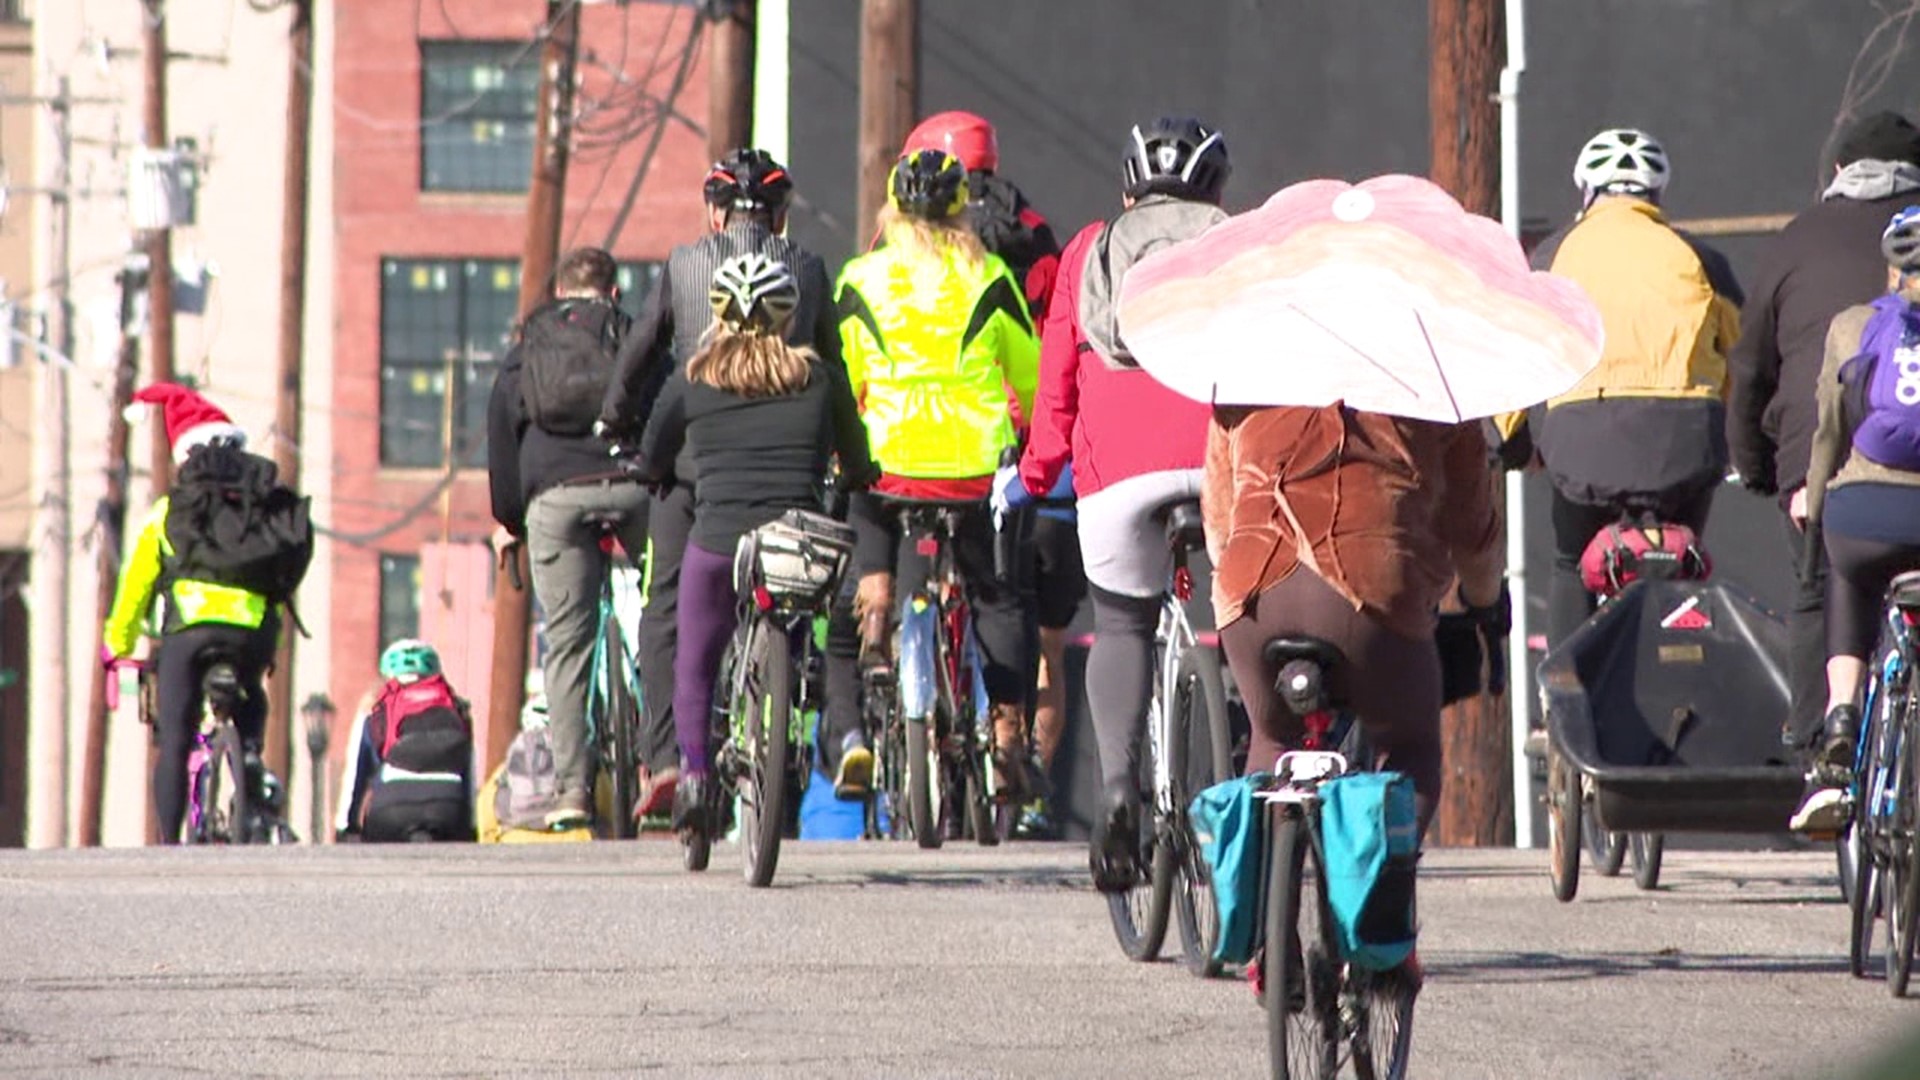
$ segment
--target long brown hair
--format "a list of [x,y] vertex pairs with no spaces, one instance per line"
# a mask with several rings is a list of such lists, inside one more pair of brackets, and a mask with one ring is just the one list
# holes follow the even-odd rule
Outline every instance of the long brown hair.
[[811,376],[810,365],[817,355],[809,348],[790,345],[781,335],[738,328],[716,319],[699,349],[687,362],[686,377],[690,381],[748,398],[772,397],[798,393],[806,387]]

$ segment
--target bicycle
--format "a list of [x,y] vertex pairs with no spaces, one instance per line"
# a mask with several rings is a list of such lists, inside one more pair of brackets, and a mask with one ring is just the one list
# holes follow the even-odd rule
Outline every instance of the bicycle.
[[1280,668],[1276,685],[1293,713],[1302,717],[1306,733],[1301,749],[1282,753],[1271,785],[1259,794],[1268,804],[1264,941],[1260,958],[1272,1077],[1332,1079],[1349,1063],[1360,1080],[1403,1080],[1411,1052],[1413,1008],[1420,984],[1411,960],[1389,970],[1374,972],[1344,960],[1331,915],[1321,830],[1321,784],[1352,771],[1372,769],[1372,755],[1355,718],[1330,697],[1326,681],[1346,660],[1335,646],[1313,638],[1282,638],[1268,644],[1265,655]]
[[1156,638],[1155,676],[1138,772],[1141,787],[1140,864],[1148,872],[1124,893],[1107,893],[1110,918],[1123,953],[1135,961],[1154,961],[1162,948],[1170,914],[1177,921],[1185,966],[1201,978],[1219,975],[1220,965],[1211,958],[1218,930],[1210,873],[1187,819],[1189,802],[1197,791],[1235,775],[1221,658],[1215,649],[1203,646],[1185,614],[1185,605],[1194,591],[1189,556],[1205,548],[1200,505],[1194,501],[1175,504],[1168,511],[1165,531],[1175,564],[1163,600]]
[[969,830],[981,846],[994,846],[999,840],[992,807],[1006,798],[992,765],[993,731],[977,644],[953,554],[954,538],[966,514],[978,510],[979,504],[889,498],[901,516],[903,543],[910,538],[929,565],[925,581],[902,600],[894,651],[895,693],[890,709],[869,718],[881,726],[869,734],[871,744],[878,747],[875,796],[887,809],[905,809],[891,815],[892,831],[911,835],[921,849],[939,849],[951,827],[958,836]]
[[598,603],[598,627],[589,669],[587,716],[598,759],[608,772],[611,787],[609,832],[616,839],[635,839],[641,832],[633,812],[639,801],[638,783],[641,692],[637,675],[637,657],[626,629],[626,612],[637,612],[643,604],[644,552],[637,565],[631,558],[615,558],[623,552],[616,535],[626,522],[619,514],[589,513],[582,520],[599,534],[601,548],[607,556],[608,571],[601,585]]
[[[188,759],[188,804],[180,841],[189,845],[279,843],[293,842],[292,829],[279,817],[280,794],[277,781],[262,767],[258,745],[244,740],[232,718],[246,692],[232,663],[214,656],[201,676],[202,715]],[[140,721],[151,729],[157,708],[157,679],[144,662],[127,659],[109,663],[107,705],[110,712],[119,705],[118,669],[125,668],[138,672]]]
[[1920,798],[1920,686],[1920,663],[1915,662],[1915,628],[1920,626],[1920,571],[1898,575],[1888,589],[1885,605],[1885,648],[1878,667],[1871,669],[1849,797],[1853,808],[1852,824],[1841,842],[1851,847],[1849,968],[1855,978],[1865,978],[1877,918],[1887,922],[1886,980],[1893,996],[1904,997],[1909,983],[1920,922]]
[[738,623],[721,661],[719,686],[725,694],[724,709],[715,710],[723,736],[714,758],[715,785],[706,816],[707,827],[682,830],[686,868],[705,870],[722,810],[720,792],[730,792],[740,799],[743,871],[749,886],[766,887],[773,881],[780,849],[814,766],[803,720],[821,710],[825,655],[814,629],[838,591],[852,556],[854,537],[851,527],[820,514],[791,509],[779,519],[746,535],[735,553],[734,582],[740,605]]

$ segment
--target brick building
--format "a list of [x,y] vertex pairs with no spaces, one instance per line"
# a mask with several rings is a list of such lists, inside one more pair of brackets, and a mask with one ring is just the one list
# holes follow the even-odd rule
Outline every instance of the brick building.
[[[531,157],[543,0],[466,0],[449,19],[448,6],[337,5],[332,46],[331,213],[315,226],[331,233],[334,342],[329,568],[330,696],[341,705],[340,725],[372,682],[379,649],[397,637],[421,634],[442,649],[453,681],[484,716],[491,648],[490,516],[484,463],[485,403],[515,310]],[[705,169],[706,83],[696,4],[644,1],[586,5],[582,13],[579,118],[562,243],[607,245],[622,262],[629,311],[637,307],[667,251],[702,228],[698,183]]]

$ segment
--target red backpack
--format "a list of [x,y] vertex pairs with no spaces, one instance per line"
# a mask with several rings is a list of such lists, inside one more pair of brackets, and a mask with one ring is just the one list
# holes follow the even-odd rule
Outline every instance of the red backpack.
[[1682,525],[1617,523],[1597,532],[1583,553],[1580,564],[1583,583],[1587,591],[1602,597],[1613,597],[1635,580],[1650,578],[1702,580],[1710,576],[1711,562],[1692,529]]
[[375,707],[383,727],[378,734],[380,760],[388,760],[395,745],[404,736],[408,723],[432,716],[431,727],[446,729],[449,718],[471,736],[464,705],[454,694],[444,675],[435,675],[409,683],[389,679]]

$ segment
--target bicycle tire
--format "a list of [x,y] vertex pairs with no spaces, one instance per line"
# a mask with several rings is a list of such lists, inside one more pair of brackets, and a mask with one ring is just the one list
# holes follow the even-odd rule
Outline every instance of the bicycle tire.
[[602,653],[602,671],[598,673],[607,688],[606,703],[607,743],[611,759],[607,766],[611,774],[612,787],[610,832],[615,839],[636,839],[639,834],[639,824],[632,813],[638,804],[638,755],[639,715],[623,632],[617,619],[606,618]]
[[1181,942],[1182,958],[1189,973],[1205,979],[1220,975],[1223,965],[1211,957],[1217,942],[1219,927],[1209,870],[1192,833],[1187,808],[1199,789],[1231,778],[1231,750],[1223,681],[1218,653],[1193,647],[1182,653],[1176,673],[1176,695],[1169,728],[1168,767],[1172,808],[1171,828],[1177,873],[1174,895],[1174,918]]
[[[1330,1080],[1337,1075],[1339,1051],[1338,952],[1324,897],[1325,880],[1320,855],[1302,815],[1276,803],[1270,813],[1271,858],[1268,878],[1265,940],[1262,961],[1270,1075],[1279,1080]],[[1291,988],[1300,987],[1297,1000]]]
[[1177,871],[1173,844],[1161,842],[1160,825],[1153,808],[1152,781],[1154,770],[1150,740],[1141,740],[1138,780],[1143,792],[1135,842],[1145,874],[1127,891],[1105,894],[1114,933],[1124,955],[1138,963],[1157,960],[1163,946],[1170,918]]
[[987,773],[991,766],[985,763],[978,754],[970,754],[964,766],[966,780],[964,794],[970,829],[976,843],[983,847],[995,847],[1001,842],[1000,822],[996,813],[997,809],[1012,806],[1009,802],[995,800],[989,792]]
[[1658,888],[1664,849],[1664,833],[1632,833],[1629,837],[1629,846],[1635,884],[1641,890],[1650,891]]
[[865,805],[867,836],[871,839],[901,840],[908,832],[907,814],[908,762],[904,723],[890,702],[884,702],[868,713],[870,745],[877,747],[875,781]]
[[1550,747],[1548,753],[1547,801],[1548,807],[1549,870],[1554,896],[1563,903],[1572,901],[1577,893],[1581,851],[1580,841],[1583,796],[1578,772],[1557,750]]
[[1915,745],[1920,738],[1920,668],[1916,668],[1910,684],[1894,760],[1895,795],[1888,856],[1889,878],[1886,895],[1888,927],[1887,980],[1890,993],[1897,998],[1905,997],[1910,979],[1916,943],[1916,932],[1920,930],[1920,801],[1920,748]]
[[1836,876],[1842,900],[1851,907],[1854,900],[1854,891],[1858,869],[1858,862],[1863,841],[1863,831],[1857,823],[1857,814],[1856,821],[1850,821],[1834,839],[1836,862]]
[[935,790],[939,763],[936,742],[931,736],[932,719],[903,718],[906,751],[908,824],[918,847],[929,850],[941,848],[944,839],[938,815],[939,806]]
[[1847,890],[1850,916],[1849,971],[1854,978],[1866,978],[1873,942],[1875,922],[1879,919],[1881,902],[1879,882],[1872,855],[1866,848],[1863,822],[1850,831],[1845,839],[1858,838],[1859,847],[1851,867],[1853,878]]
[[202,791],[201,822],[209,834],[207,843],[246,844],[250,809],[245,767],[245,751],[237,731],[230,723],[222,722],[209,741],[207,771]]
[[1583,807],[1582,820],[1582,834],[1586,852],[1596,872],[1605,877],[1616,877],[1621,872],[1627,855],[1628,839],[1626,834],[1607,830],[1602,827],[1596,814],[1587,812],[1591,807]]
[[746,698],[749,766],[744,793],[742,831],[745,879],[750,886],[763,888],[772,883],[786,824],[786,800],[791,742],[793,683],[792,649],[784,633],[764,619],[750,633]]
[[1355,993],[1355,1024],[1353,1034],[1353,1054],[1354,1070],[1358,1080],[1406,1080],[1411,1054],[1413,1014],[1419,987],[1407,979],[1406,968],[1402,966],[1389,971],[1359,975],[1361,986]]

